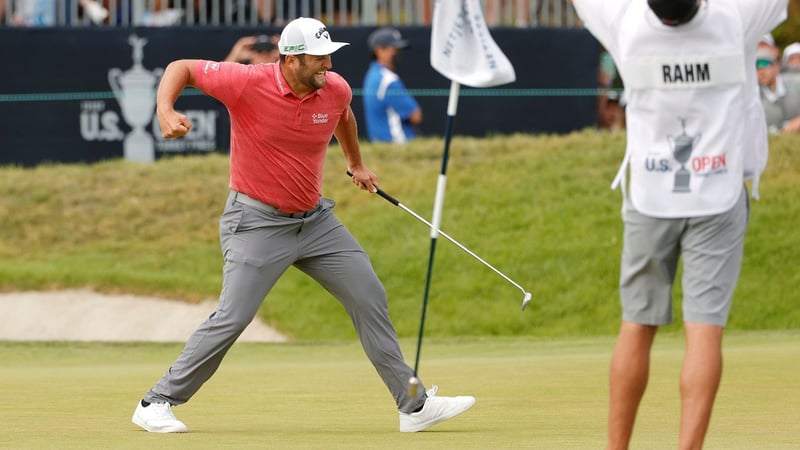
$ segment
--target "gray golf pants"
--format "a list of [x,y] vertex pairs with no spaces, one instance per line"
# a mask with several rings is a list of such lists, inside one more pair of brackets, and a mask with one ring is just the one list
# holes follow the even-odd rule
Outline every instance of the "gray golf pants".
[[250,199],[244,204],[236,200],[237,194],[231,193],[220,221],[220,241],[224,259],[223,282],[217,309],[197,329],[188,340],[180,356],[144,398],[147,402],[167,402],[173,405],[186,403],[216,371],[225,355],[256,314],[264,299],[281,275],[292,265],[313,278],[341,302],[352,320],[365,352],[394,398],[400,412],[413,412],[424,403],[425,388],[421,385],[415,398],[408,395],[408,381],[414,372],[404,361],[395,330],[389,318],[387,296],[365,252],[332,211],[334,201],[323,198],[314,210],[290,215],[281,213],[266,205],[257,205]]

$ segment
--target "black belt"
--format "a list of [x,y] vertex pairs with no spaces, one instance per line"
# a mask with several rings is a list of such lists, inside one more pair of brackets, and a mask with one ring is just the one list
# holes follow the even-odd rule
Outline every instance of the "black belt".
[[239,192],[233,191],[233,201],[248,205],[279,216],[291,218],[305,218],[307,217],[319,209],[319,204],[310,210],[293,213],[285,213],[273,206],[248,196]]

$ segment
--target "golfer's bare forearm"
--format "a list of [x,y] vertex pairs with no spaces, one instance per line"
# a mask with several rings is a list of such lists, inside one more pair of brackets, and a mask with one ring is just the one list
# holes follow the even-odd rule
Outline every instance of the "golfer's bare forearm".
[[160,82],[157,93],[157,109],[172,109],[179,95],[185,87],[194,85],[194,75],[193,73],[196,60],[177,60],[169,64],[165,70]]
[[352,111],[348,106],[348,116],[347,120],[340,120],[334,132],[335,136],[341,147],[350,170],[355,171],[361,169],[363,166],[358,139],[357,128],[357,122]]

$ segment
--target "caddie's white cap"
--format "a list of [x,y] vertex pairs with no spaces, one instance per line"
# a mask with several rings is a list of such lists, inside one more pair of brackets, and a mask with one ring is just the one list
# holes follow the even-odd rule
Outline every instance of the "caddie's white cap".
[[331,54],[342,47],[350,44],[349,43],[339,42],[333,42],[325,25],[316,19],[300,17],[289,22],[284,28],[281,34],[279,42],[279,50],[281,55],[289,55],[306,54],[319,56]]

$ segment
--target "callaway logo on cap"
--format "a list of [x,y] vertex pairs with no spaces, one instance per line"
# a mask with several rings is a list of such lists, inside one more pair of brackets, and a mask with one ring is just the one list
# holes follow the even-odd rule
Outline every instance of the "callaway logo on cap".
[[290,55],[305,54],[321,56],[331,54],[342,47],[350,44],[349,43],[339,42],[332,42],[328,31],[323,23],[315,19],[302,17],[294,20],[287,24],[281,34],[279,42],[279,50],[281,55]]

